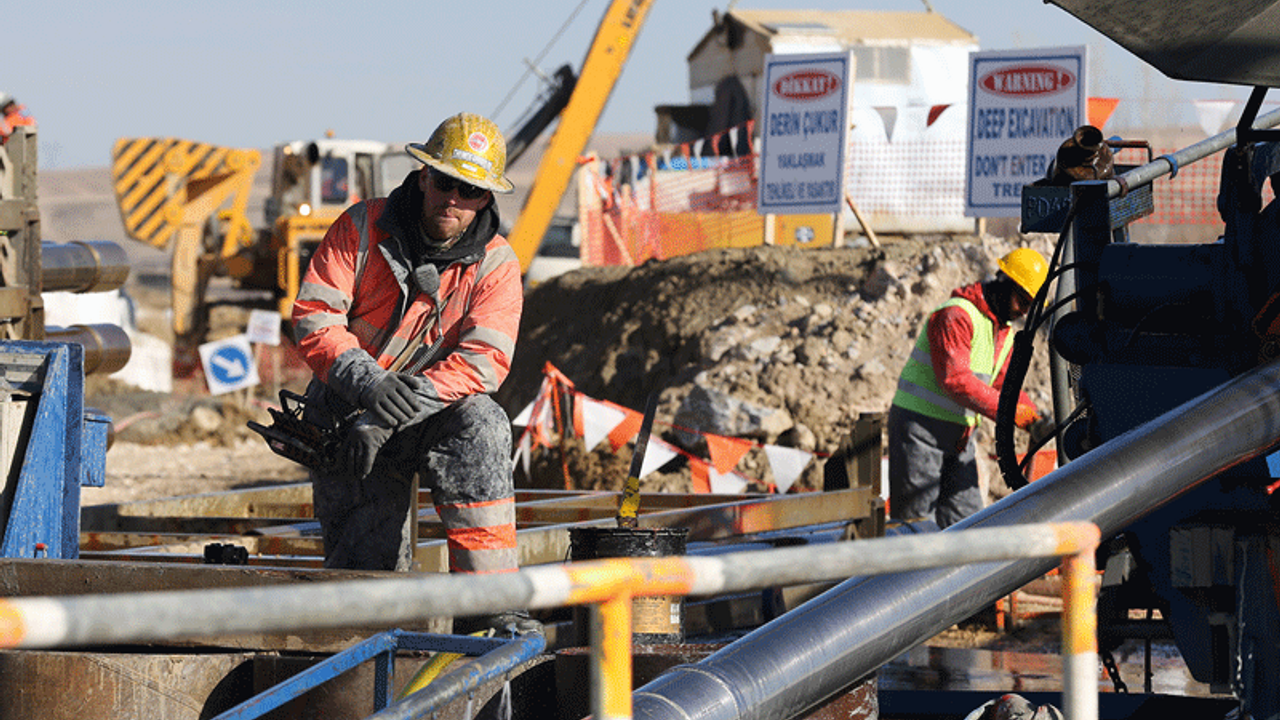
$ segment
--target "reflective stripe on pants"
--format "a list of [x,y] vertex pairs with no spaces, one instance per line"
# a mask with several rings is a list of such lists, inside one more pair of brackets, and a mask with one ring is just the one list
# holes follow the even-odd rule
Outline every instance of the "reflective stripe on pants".
[[379,454],[371,475],[359,482],[342,475],[312,473],[315,514],[322,527],[325,544],[325,567],[409,571],[412,560],[411,534],[412,480],[416,472],[424,488],[430,489],[450,543],[450,570],[460,572],[495,572],[515,569],[516,563],[510,420],[489,395],[472,395],[459,400],[424,421],[396,432]]

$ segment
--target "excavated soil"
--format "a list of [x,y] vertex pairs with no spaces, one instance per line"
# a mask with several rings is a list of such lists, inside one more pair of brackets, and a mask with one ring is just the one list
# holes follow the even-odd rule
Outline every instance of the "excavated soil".
[[[773,247],[712,251],[629,268],[594,269],[566,274],[534,288],[529,295],[515,365],[499,399],[513,413],[534,398],[547,362],[565,374],[582,394],[642,411],[649,393],[659,394],[655,430],[663,439],[695,456],[708,457],[702,433],[747,438],[756,445],[736,468],[751,481],[748,490],[763,491],[773,479],[761,445],[773,444],[802,449],[817,456],[795,487],[801,491],[822,487],[822,459],[837,448],[860,414],[887,411],[900,370],[926,316],[958,286],[993,274],[996,258],[1014,247],[1008,240],[987,236],[898,238],[873,247],[801,250]],[[587,454],[579,443],[568,443],[568,475],[575,487],[619,489],[627,473],[629,453],[615,454],[606,442]],[[645,491],[688,491],[689,469],[677,461],[641,481]],[[1049,408],[1047,354],[1041,346],[1028,373],[1027,390],[1042,408]],[[530,484],[563,488],[565,471],[558,455],[536,458]],[[983,477],[991,481],[993,498],[1008,492],[986,456]],[[1047,236],[1014,239],[1050,253]],[[993,451],[989,422],[978,437],[988,456]],[[739,417],[706,410],[707,406],[740,408]]]
[[[763,490],[773,478],[760,446],[770,444],[801,448],[816,456],[794,489],[821,488],[822,459],[837,448],[860,413],[886,412],[900,369],[925,317],[954,287],[991,275],[997,258],[1020,243],[1050,253],[1050,237],[934,236],[885,239],[880,249],[866,246],[801,250],[777,247],[718,250],[625,268],[586,268],[546,281],[529,290],[514,365],[498,399],[513,417],[535,397],[549,362],[587,396],[641,411],[650,392],[659,394],[655,434],[694,455],[707,457],[700,432],[744,437],[756,444],[736,469],[752,481],[749,490]],[[174,393],[147,393],[106,378],[89,377],[86,401],[113,416],[118,434],[107,456],[107,487],[86,489],[85,504],[176,495],[303,480],[303,469],[271,453],[245,423],[251,419],[266,423],[275,385],[301,392],[308,376],[286,346],[278,379],[263,365],[264,384],[253,391],[210,397],[199,380],[176,383]],[[580,441],[569,439],[564,464],[558,452],[535,455],[530,476],[518,479],[527,486],[564,487],[567,467],[570,485],[582,489],[618,489],[626,478],[630,450],[613,453],[606,442],[586,453]],[[165,337],[166,292],[140,286],[132,289],[140,330]],[[688,466],[675,461],[644,478],[642,490],[687,492],[690,486]],[[1050,407],[1043,347],[1039,349],[1025,387],[1042,408]],[[989,422],[978,436],[993,499],[1007,493],[990,459],[992,445]],[[215,311],[213,338],[243,331],[244,313],[224,306]],[[727,402],[741,408],[752,422],[698,410]]]

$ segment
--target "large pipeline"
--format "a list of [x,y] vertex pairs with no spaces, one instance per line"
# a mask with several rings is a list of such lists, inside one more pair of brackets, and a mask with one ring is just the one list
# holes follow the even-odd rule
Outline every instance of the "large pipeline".
[[125,252],[118,244],[107,241],[74,241],[64,244],[42,243],[41,274],[43,291],[63,291],[79,293],[112,291],[121,288],[127,280],[129,271],[129,261]]
[[[818,706],[905,651],[921,643],[1053,568],[1055,560],[1016,560],[847,580],[789,613],[761,627],[696,664],[676,667],[635,691],[633,717],[657,720],[737,720],[794,718]],[[1261,455],[1280,440],[1280,363],[1273,362],[1244,374],[1159,417],[1116,438],[945,531],[1041,522],[1091,521],[1097,525],[1105,539],[1223,471]]]
[[108,374],[121,370],[128,362],[131,356],[131,340],[125,331],[118,326],[107,324],[77,324],[69,327],[47,326],[45,330],[45,341],[78,344],[83,347],[83,371],[85,375],[97,373]]

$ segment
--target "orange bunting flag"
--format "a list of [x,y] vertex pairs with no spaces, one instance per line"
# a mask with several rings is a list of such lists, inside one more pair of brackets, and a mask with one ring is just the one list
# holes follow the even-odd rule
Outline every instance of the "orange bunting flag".
[[1087,97],[1087,120],[1088,124],[1100,129],[1104,127],[1106,123],[1116,108],[1119,102],[1119,98]]
[[584,410],[583,403],[578,401],[579,397],[575,394],[566,393],[565,398],[572,397],[573,401],[571,408],[573,429],[573,437],[584,437]]
[[950,104],[937,104],[931,106],[927,116],[926,127],[930,127],[934,124],[944,111],[950,107]]
[[635,437],[639,432],[643,418],[642,414],[623,407],[625,417],[608,433],[607,437],[614,452],[619,450]]
[[709,476],[710,466],[699,459],[690,457],[689,463],[692,479],[692,488],[695,493],[711,493],[711,488]]
[[747,452],[753,447],[753,443],[747,440],[708,434],[703,434],[707,444],[712,466],[721,474],[730,472]]

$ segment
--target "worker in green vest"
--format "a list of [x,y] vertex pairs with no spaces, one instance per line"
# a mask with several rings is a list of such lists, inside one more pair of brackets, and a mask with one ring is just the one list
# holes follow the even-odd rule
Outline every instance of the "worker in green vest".
[[[889,460],[890,517],[901,520],[932,519],[942,529],[983,508],[984,500],[980,488],[973,433],[983,415],[994,420],[1013,341],[1011,324],[1025,316],[1047,275],[1047,264],[1040,252],[1019,247],[998,260],[999,273],[991,280],[969,284],[953,291],[951,297],[928,317],[900,376],[887,421]],[[1025,430],[1038,420],[1041,414],[1024,391],[1017,406],[1015,423]]]

